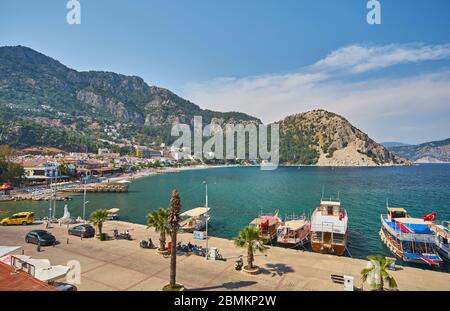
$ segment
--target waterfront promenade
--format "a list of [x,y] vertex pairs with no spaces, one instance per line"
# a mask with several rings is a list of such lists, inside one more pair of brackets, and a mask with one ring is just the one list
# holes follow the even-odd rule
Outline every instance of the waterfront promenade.
[[[24,239],[26,232],[35,229],[44,229],[44,224],[39,225],[8,227],[0,227],[0,245],[22,246],[25,254],[37,258],[47,258],[54,264],[65,264],[70,260],[78,260],[81,264],[81,283],[78,290],[161,290],[162,286],[168,283],[169,273],[169,259],[157,254],[155,250],[139,249],[139,240],[151,238],[157,245],[159,235],[142,225],[111,221],[104,224],[104,231],[112,236],[112,231],[115,227],[120,231],[129,230],[134,239],[133,241],[115,240],[101,242],[96,239],[82,239],[67,235],[67,227],[56,225],[50,231],[55,235],[60,243],[55,247],[46,247],[38,254],[35,245],[25,244]],[[331,283],[330,274],[341,274],[355,277],[355,286],[360,287],[360,271],[365,267],[367,262],[363,260],[271,247],[265,255],[257,254],[255,263],[262,268],[259,275],[249,275],[241,271],[235,271],[234,262],[240,254],[244,254],[245,250],[236,248],[230,240],[212,237],[209,241],[210,247],[217,247],[227,261],[207,261],[203,258],[193,255],[179,255],[177,265],[177,281],[185,285],[188,290],[252,290],[256,291],[279,290],[344,290],[342,285]],[[398,282],[399,290],[450,290],[450,274],[408,267],[391,273]],[[181,234],[178,239],[183,243],[192,242],[203,246],[205,241],[193,240],[191,234]]]

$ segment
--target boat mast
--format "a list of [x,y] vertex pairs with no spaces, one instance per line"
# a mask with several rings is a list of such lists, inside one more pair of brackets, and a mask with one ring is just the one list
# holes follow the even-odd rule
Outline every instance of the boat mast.
[[206,217],[206,250],[205,259],[208,260],[209,258],[208,233],[208,223],[209,219],[208,204],[208,185],[206,181],[202,181],[205,185],[205,199]]

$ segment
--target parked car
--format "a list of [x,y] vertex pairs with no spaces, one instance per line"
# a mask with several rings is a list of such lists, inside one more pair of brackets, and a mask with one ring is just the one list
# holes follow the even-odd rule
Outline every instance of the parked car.
[[83,238],[94,237],[95,235],[95,228],[90,225],[85,224],[81,225],[78,225],[69,229],[68,232],[69,235],[73,235],[83,237]]
[[25,242],[43,246],[48,246],[53,245],[56,243],[56,239],[52,234],[47,231],[43,230],[33,230],[28,233],[25,238]]
[[78,291],[77,287],[74,285],[66,283],[57,282],[53,282],[51,285],[55,287],[58,291]]
[[28,225],[33,223],[34,221],[34,213],[30,212],[23,212],[21,213],[17,213],[11,216],[12,217],[5,218],[0,221],[0,224],[5,226],[12,225]]

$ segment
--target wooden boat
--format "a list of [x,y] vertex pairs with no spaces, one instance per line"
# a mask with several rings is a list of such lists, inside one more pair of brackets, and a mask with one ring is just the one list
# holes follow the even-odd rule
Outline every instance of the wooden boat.
[[206,222],[209,217],[208,213],[210,208],[203,207],[199,207],[187,211],[181,214],[182,221],[180,223],[180,231],[187,232],[191,233],[195,231],[199,231],[203,230],[206,226]]
[[433,232],[435,236],[435,240],[436,246],[435,246],[439,254],[443,257],[450,260],[450,243],[449,245],[450,237],[450,223],[449,221],[445,221],[440,224],[434,224],[430,226],[430,228]]
[[380,217],[381,221],[380,238],[395,256],[406,262],[410,262],[438,266],[442,261],[435,249],[435,236],[429,227],[434,223],[420,218],[415,218],[409,217],[406,210],[402,208],[387,207],[387,214]]
[[254,226],[260,230],[260,237],[264,242],[268,244],[272,243],[275,239],[277,235],[277,228],[281,225],[282,221],[278,216],[278,210],[273,214],[264,214],[261,212],[259,217],[255,218],[250,224],[250,226]]
[[348,217],[346,212],[341,206],[339,199],[330,199],[328,200],[321,199],[320,207],[316,208],[311,217],[311,233],[310,235],[312,251],[320,253],[325,253],[337,255],[343,255],[346,249],[347,239],[348,235],[347,230]]
[[310,227],[310,221],[306,219],[306,215],[298,218],[295,217],[287,218],[285,222],[280,225],[277,230],[277,244],[282,247],[289,247],[294,248],[300,246],[302,246],[308,242],[309,242]]

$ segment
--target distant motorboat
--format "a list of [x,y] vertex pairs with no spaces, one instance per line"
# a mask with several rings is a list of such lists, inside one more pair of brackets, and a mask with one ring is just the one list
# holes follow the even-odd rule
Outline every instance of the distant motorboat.
[[115,183],[122,184],[127,184],[131,183],[131,181],[126,179],[122,179],[124,180],[120,180]]
[[113,208],[109,210],[108,209],[108,213],[107,218],[110,220],[118,220],[119,218],[119,214],[118,214],[120,210],[119,208]]
[[180,231],[187,232],[191,233],[195,231],[200,231],[205,229],[206,225],[206,221],[209,220],[209,216],[208,211],[209,213],[210,208],[202,207],[198,207],[184,212],[180,215],[182,219],[180,223]]

